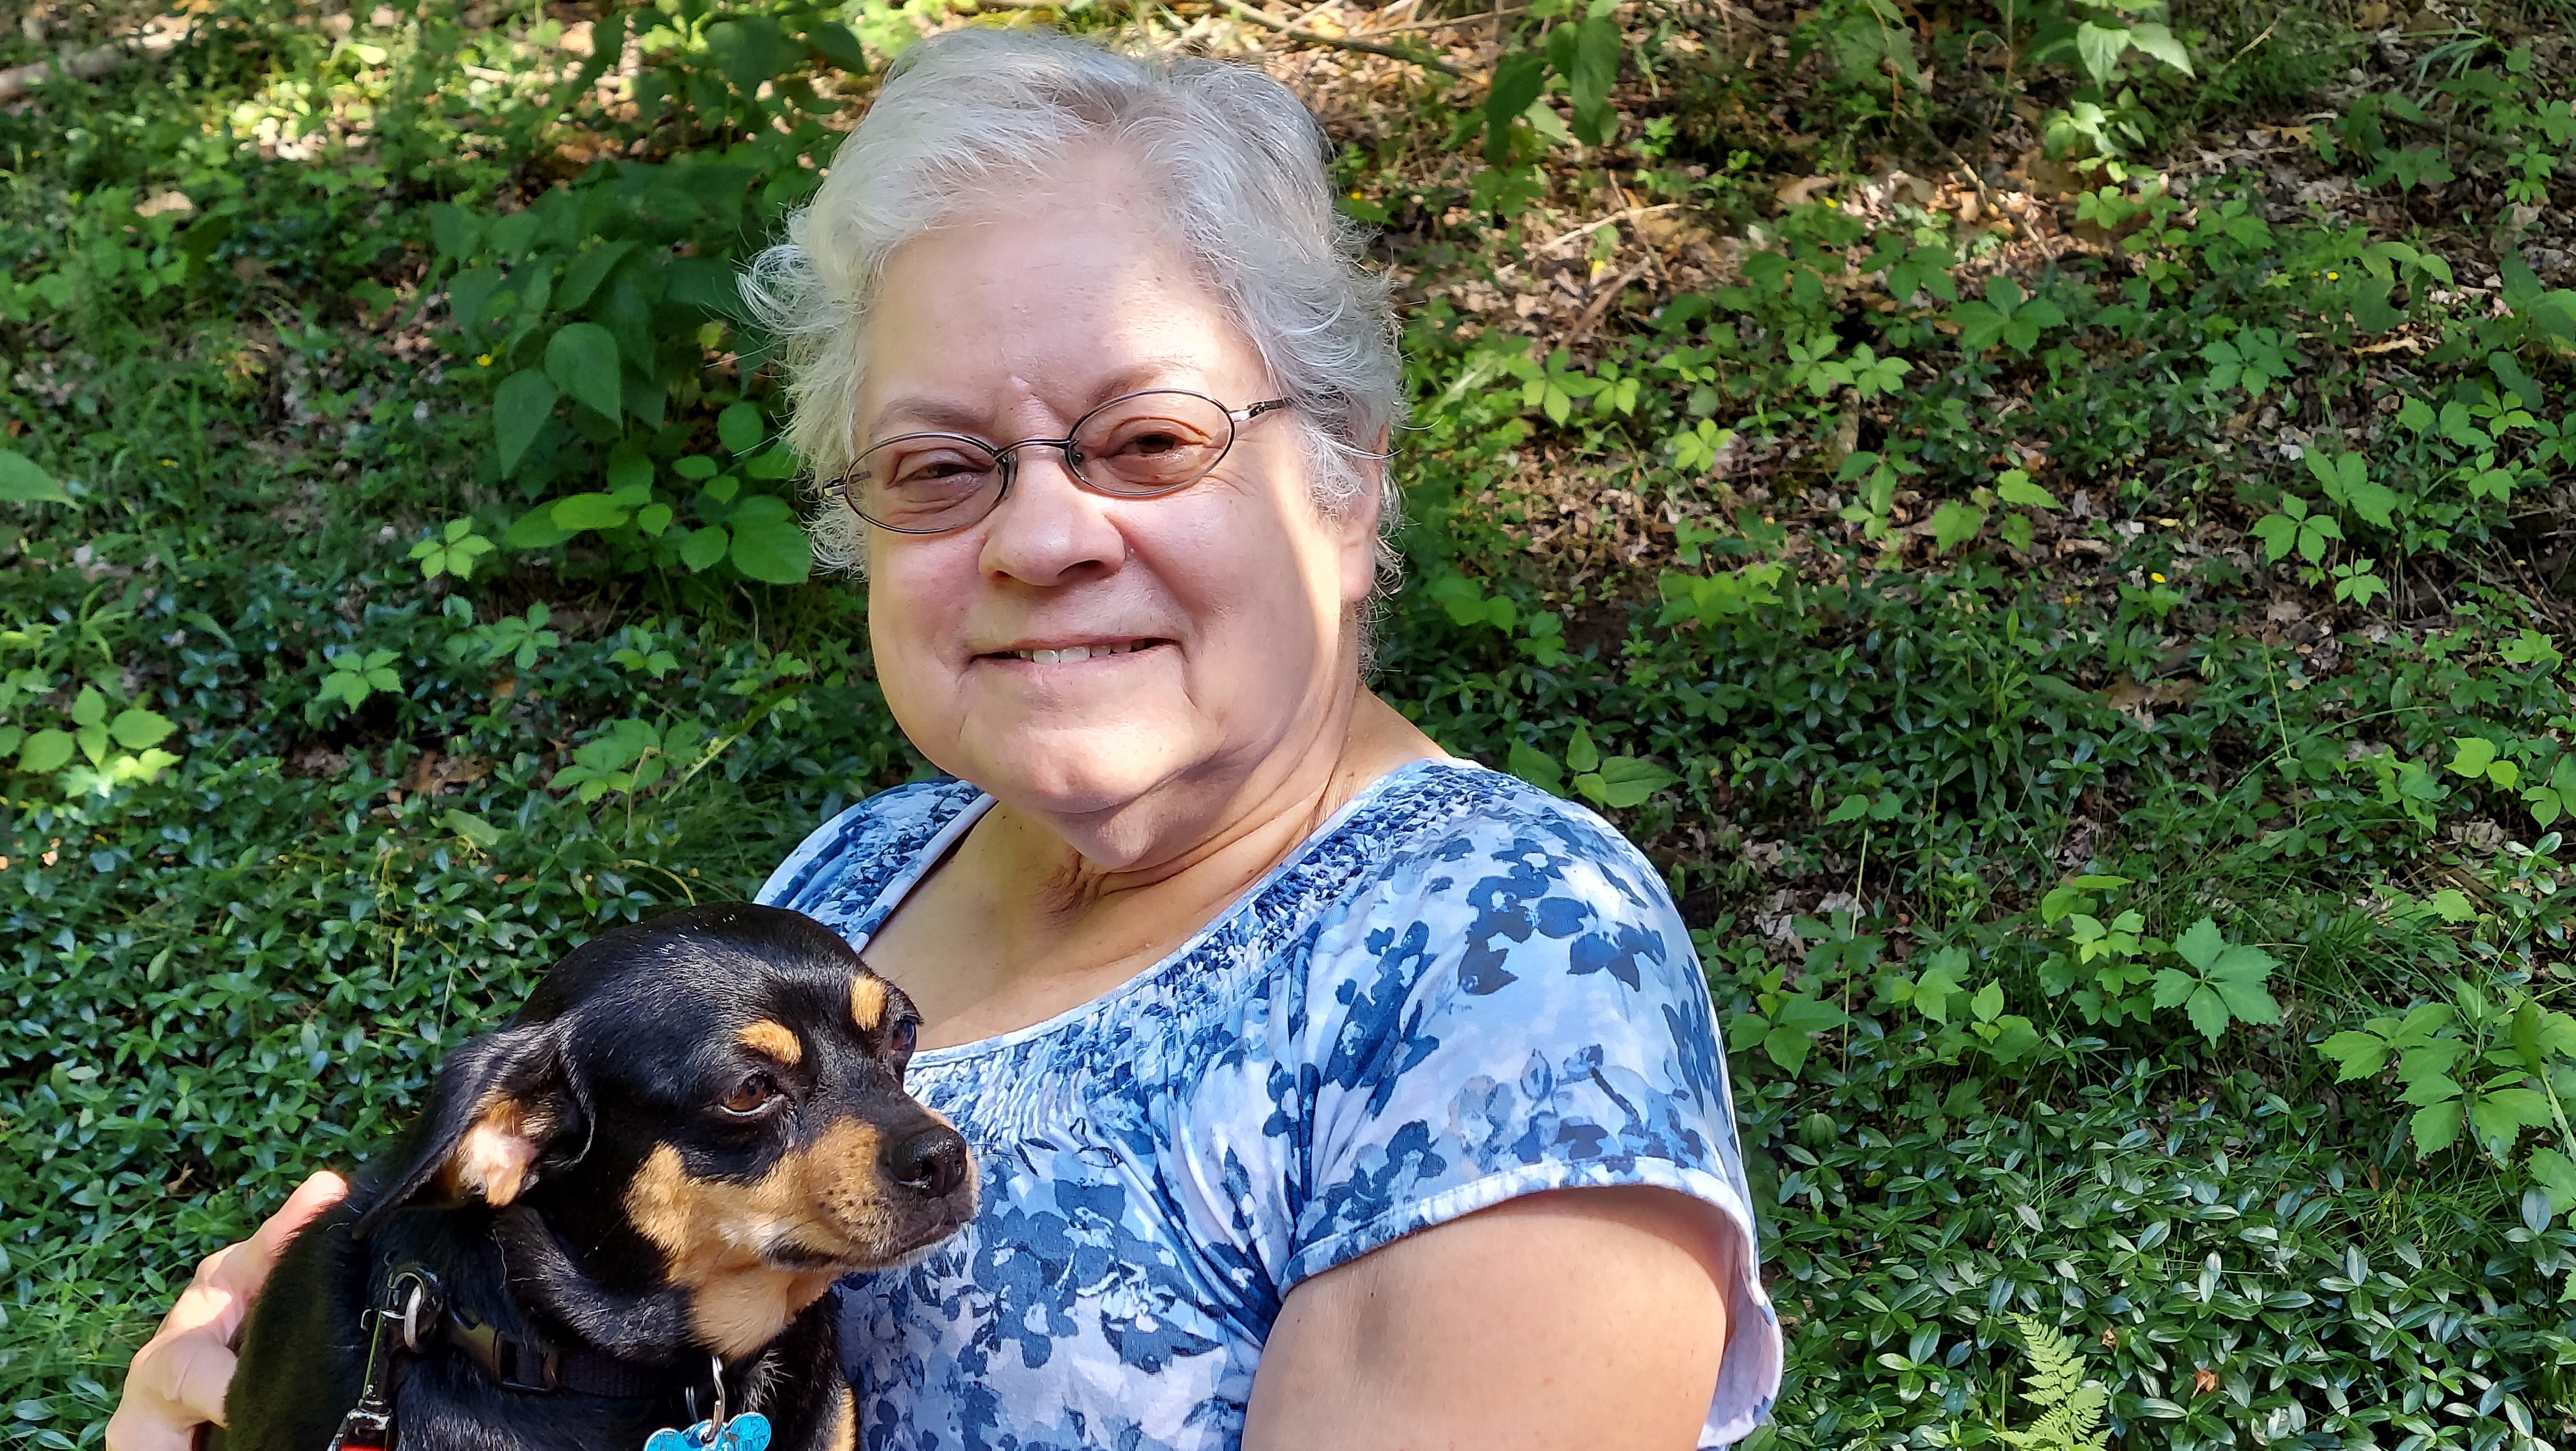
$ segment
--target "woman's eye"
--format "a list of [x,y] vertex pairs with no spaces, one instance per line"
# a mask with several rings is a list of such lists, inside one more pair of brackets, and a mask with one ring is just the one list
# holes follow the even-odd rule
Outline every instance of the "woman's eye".
[[889,1045],[896,1054],[908,1055],[914,1051],[920,1025],[915,1019],[903,1018],[893,1024],[889,1033]]
[[777,1085],[766,1075],[754,1074],[736,1085],[720,1103],[720,1107],[730,1114],[738,1116],[750,1116],[762,1110],[778,1095]]

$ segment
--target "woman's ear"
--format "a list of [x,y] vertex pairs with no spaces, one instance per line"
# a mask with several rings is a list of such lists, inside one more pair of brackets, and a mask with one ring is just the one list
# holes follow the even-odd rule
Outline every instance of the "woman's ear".
[[354,1230],[362,1236],[387,1214],[412,1204],[433,1188],[442,1203],[476,1197],[496,1207],[510,1204],[534,1184],[546,1151],[583,1127],[581,1107],[561,1050],[559,1021],[511,1027],[469,1042],[452,1053],[440,1070],[428,1104],[407,1147],[407,1158],[358,1221]]

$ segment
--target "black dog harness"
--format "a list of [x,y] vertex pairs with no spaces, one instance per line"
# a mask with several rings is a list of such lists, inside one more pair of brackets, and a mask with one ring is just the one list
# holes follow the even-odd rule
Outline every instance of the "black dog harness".
[[[506,1333],[447,1305],[435,1274],[416,1266],[405,1266],[389,1276],[382,1303],[361,1314],[371,1338],[359,1402],[344,1416],[328,1451],[394,1451],[394,1355],[421,1356],[440,1345],[460,1351],[502,1388],[531,1393],[567,1392],[609,1399],[633,1400],[667,1395],[673,1377],[668,1369],[641,1365],[586,1346],[564,1349]],[[647,1443],[667,1451],[763,1451],[770,1437],[767,1419],[757,1412],[727,1417],[720,1357],[710,1356],[709,1385],[685,1388],[690,1416],[696,1417],[701,1390],[711,1390],[711,1415],[685,1432],[665,1429]]]

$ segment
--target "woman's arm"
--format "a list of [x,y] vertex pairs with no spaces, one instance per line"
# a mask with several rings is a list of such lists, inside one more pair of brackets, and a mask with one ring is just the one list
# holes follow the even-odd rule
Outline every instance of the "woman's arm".
[[1676,1192],[1643,1186],[1565,1190],[1532,1195],[1410,1235],[1301,1283],[1290,1292],[1261,1356],[1248,1413],[1244,1451],[1395,1451],[1565,1451],[1689,1451],[1708,1413],[1727,1339],[1729,1290],[1736,1277],[1734,1236],[1720,1232],[1712,1207]]
[[232,1341],[279,1252],[308,1221],[347,1195],[347,1182],[328,1171],[308,1178],[250,1239],[207,1256],[153,1338],[136,1355],[105,1435],[108,1451],[192,1451],[197,1426],[224,1422],[224,1398],[234,1368]]

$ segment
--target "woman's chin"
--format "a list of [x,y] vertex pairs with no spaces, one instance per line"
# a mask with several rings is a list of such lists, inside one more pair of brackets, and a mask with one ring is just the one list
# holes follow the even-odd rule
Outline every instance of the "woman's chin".
[[969,748],[973,759],[960,774],[1012,806],[1065,821],[1105,817],[1133,805],[1185,769],[1168,733],[1143,728],[1130,719],[1096,726],[1060,725],[1040,730],[1014,732],[1009,738]]

